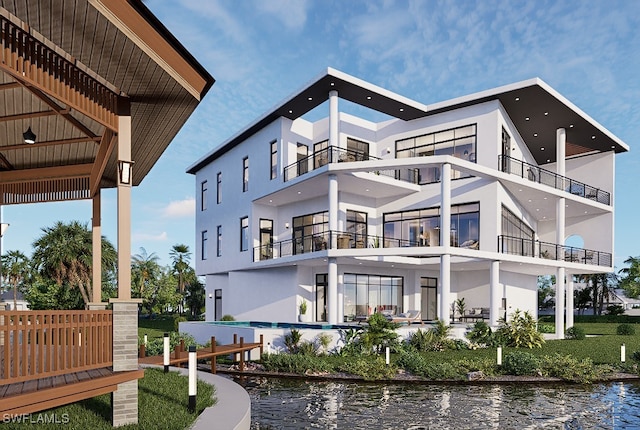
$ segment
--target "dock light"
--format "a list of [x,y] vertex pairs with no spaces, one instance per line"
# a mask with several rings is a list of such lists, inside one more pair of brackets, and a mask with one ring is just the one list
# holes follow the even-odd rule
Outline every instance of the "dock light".
[[385,353],[386,366],[390,364],[390,349],[387,345]]
[[502,365],[502,348],[503,347],[499,346],[497,348],[497,365]]
[[189,397],[188,406],[189,412],[194,413],[196,409],[197,380],[196,375],[197,362],[197,358],[196,347],[192,345],[193,346],[189,346],[188,371],[188,391]]
[[163,342],[163,356],[164,372],[167,373],[169,369],[170,357],[170,348],[169,333],[164,333]]
[[624,343],[621,345],[620,352],[620,358],[622,363],[624,363],[626,360],[626,347]]
[[146,334],[144,334],[144,345],[146,349],[148,346],[148,335]]

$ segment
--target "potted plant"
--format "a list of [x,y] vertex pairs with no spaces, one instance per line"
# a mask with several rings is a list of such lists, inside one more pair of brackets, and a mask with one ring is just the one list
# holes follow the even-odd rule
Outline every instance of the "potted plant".
[[466,305],[464,297],[460,298],[455,301],[456,310],[459,315],[459,320],[462,321],[466,311]]
[[307,301],[303,298],[300,304],[299,305],[299,321],[302,322],[309,322],[311,317],[307,316]]

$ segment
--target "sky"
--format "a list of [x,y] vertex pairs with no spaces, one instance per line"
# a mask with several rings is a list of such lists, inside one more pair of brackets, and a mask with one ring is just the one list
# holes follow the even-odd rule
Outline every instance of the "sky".
[[[640,2],[636,0],[526,1],[334,0],[145,0],[145,4],[217,81],[152,170],[132,194],[132,253],[156,253],[161,264],[170,264],[169,251],[174,244],[183,243],[195,250],[195,177],[184,173],[187,167],[308,83],[329,66],[424,104],[434,103],[538,76],[630,146],[632,151],[616,156],[616,187],[613,191],[616,215],[615,266],[620,270],[629,256],[640,256],[640,230],[637,225],[638,189],[640,162]],[[41,229],[57,222],[76,220],[91,225],[91,202],[76,202],[7,206],[3,208],[3,222],[10,224],[3,238],[3,251],[18,249],[31,256],[33,242],[43,234]],[[116,245],[116,191],[103,191],[102,233]]]

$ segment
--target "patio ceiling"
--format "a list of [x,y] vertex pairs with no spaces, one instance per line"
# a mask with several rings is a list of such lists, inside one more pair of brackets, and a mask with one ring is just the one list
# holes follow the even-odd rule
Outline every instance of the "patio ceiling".
[[[131,114],[131,159],[135,162],[132,185],[140,184],[215,81],[139,0],[58,0],[54,1],[18,0],[0,0],[0,58],[0,172],[1,204],[90,198],[101,188],[115,187],[117,176],[117,152],[114,148],[118,133],[118,116]],[[34,144],[24,143],[23,134],[30,127],[37,137]]]

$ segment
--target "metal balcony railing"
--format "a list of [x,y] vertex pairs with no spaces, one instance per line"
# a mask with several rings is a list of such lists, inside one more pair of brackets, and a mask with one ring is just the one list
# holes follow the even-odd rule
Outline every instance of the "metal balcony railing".
[[[280,241],[272,244],[255,247],[253,257],[254,261],[268,260],[330,249],[386,248],[424,247],[435,246],[424,239],[420,240],[409,240],[376,236],[350,232],[336,231],[329,231]],[[468,241],[458,246],[465,248],[478,249],[478,241]],[[457,246],[454,239],[452,237],[452,245]]]
[[[329,146],[306,157],[284,168],[284,182],[288,181],[328,164],[340,162],[355,162],[371,160],[380,160],[380,158],[358,151],[333,146]],[[376,174],[391,177],[395,179],[418,184],[418,169],[390,169],[370,172]]]
[[536,240],[500,235],[498,238],[498,252],[502,253],[554,260],[596,265],[610,267],[612,266],[612,254],[610,253],[580,248],[551,243]]
[[512,174],[539,183],[576,195],[608,205],[611,205],[611,197],[610,193],[575,180],[562,176],[550,171],[514,158],[507,156],[499,155],[499,169],[503,172]]

